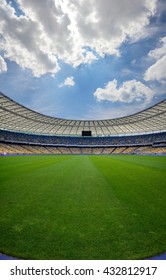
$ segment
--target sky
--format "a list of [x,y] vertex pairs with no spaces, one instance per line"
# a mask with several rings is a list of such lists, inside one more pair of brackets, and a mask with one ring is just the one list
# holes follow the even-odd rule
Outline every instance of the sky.
[[39,0],[0,0],[0,91],[12,99],[29,108],[43,114],[60,118],[84,120],[116,118],[132,114],[149,107],[166,98],[166,0],[160,0]]

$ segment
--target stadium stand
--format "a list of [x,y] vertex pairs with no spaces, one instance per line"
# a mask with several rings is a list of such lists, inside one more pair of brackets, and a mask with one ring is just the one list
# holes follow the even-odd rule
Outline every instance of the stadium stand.
[[[63,154],[166,154],[166,99],[159,103],[145,110],[132,115],[121,118],[102,120],[80,121],[82,120],[68,120],[50,117],[41,114],[33,111],[17,103],[0,92],[0,155],[13,154],[56,154],[54,155]],[[82,131],[92,131],[92,137],[82,137]]]

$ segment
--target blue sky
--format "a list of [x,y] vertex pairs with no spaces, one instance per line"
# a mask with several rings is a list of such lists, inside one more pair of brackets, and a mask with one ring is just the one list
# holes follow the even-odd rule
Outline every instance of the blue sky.
[[78,0],[40,0],[17,0],[13,1],[1,0],[0,5],[0,91],[27,107],[47,115],[71,119],[103,119],[119,117],[140,111],[162,100],[166,97],[165,85],[166,81],[166,2],[162,0]]

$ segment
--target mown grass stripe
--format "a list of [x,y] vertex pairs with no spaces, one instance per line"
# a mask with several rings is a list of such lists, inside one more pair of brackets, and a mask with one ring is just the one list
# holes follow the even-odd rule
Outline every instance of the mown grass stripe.
[[133,259],[148,257],[164,251],[166,247],[166,229],[165,210],[166,190],[165,186],[166,180],[166,157],[112,156],[60,156],[0,157],[0,182],[0,251],[5,253],[23,258],[44,259]]

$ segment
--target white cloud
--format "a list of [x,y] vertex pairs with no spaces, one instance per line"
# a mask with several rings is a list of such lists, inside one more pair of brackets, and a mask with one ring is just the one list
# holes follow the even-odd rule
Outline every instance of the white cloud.
[[9,60],[14,61],[18,64],[23,68],[28,68],[32,70],[34,76],[38,77],[46,73],[56,73],[59,69],[56,56],[54,55],[48,47],[46,38],[42,35],[41,28],[42,28],[40,24],[32,18],[27,15],[18,17],[16,16],[14,8],[7,4],[5,0],[2,0],[0,8],[0,16],[1,20],[0,25],[0,32],[4,38],[0,42],[0,48],[4,53],[4,58],[8,58]]
[[75,85],[74,79],[72,75],[71,77],[67,77],[64,82],[65,83],[63,83],[58,87],[62,87],[66,86],[71,87]]
[[[98,56],[102,56],[106,53],[113,55],[120,55],[119,48],[124,41],[134,38],[139,38],[146,35],[144,29],[148,26],[150,17],[155,13],[156,7],[156,0],[93,0],[68,0],[64,1],[60,0],[17,0],[19,7],[22,11],[22,15],[18,16],[12,6],[5,0],[1,0],[0,9],[0,33],[3,39],[0,42],[0,49],[5,53],[4,58],[14,61],[22,67],[31,69],[34,76],[39,77],[44,74],[49,73],[55,75],[59,70],[58,59],[65,61],[75,67],[82,63],[91,63],[96,60]],[[97,56],[91,51],[85,52],[86,47],[96,51]]]
[[97,60],[97,57],[92,53],[94,52],[89,51],[88,50],[85,54],[84,58],[82,59],[82,63],[91,64],[92,62]]
[[166,37],[165,37],[160,40],[160,47],[150,51],[148,55],[153,59],[155,60],[155,63],[150,66],[146,71],[144,77],[146,81],[152,80],[152,81],[156,80],[157,81],[163,82],[166,81]]
[[0,73],[8,71],[7,70],[7,65],[2,56],[0,56]]
[[127,103],[144,101],[146,103],[150,103],[154,95],[154,92],[148,87],[139,81],[133,80],[128,81],[124,82],[118,89],[117,80],[113,79],[115,80],[108,82],[108,84],[103,88],[97,88],[94,94],[98,101],[107,100],[113,102],[118,102],[116,101]]

